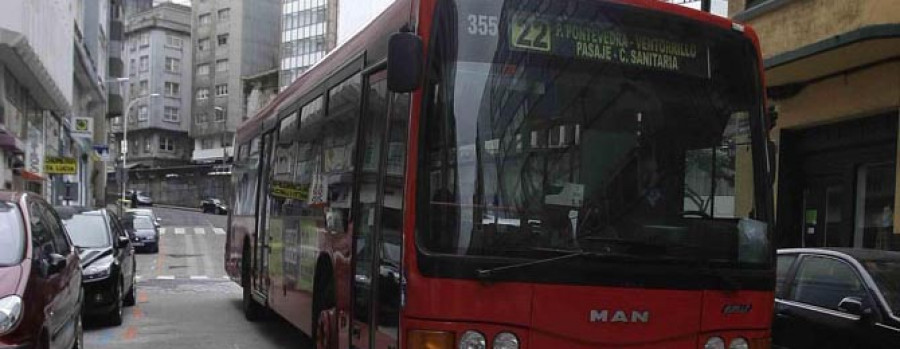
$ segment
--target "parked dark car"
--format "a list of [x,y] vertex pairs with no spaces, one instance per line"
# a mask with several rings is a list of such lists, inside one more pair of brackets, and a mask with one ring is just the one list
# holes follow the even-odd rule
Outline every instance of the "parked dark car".
[[135,214],[133,213],[127,213],[122,220],[122,225],[131,236],[133,245],[136,249],[156,253],[159,251],[159,246],[160,236],[158,228],[154,223],[149,216]]
[[38,196],[18,193],[0,192],[0,348],[44,348],[57,349],[83,348],[82,313],[83,299],[82,274],[78,255],[59,218],[51,207]]
[[221,215],[228,214],[228,206],[222,200],[215,198],[209,198],[202,199],[200,205],[202,210],[204,213],[221,214]]
[[85,315],[100,316],[111,325],[117,326],[121,324],[123,319],[123,307],[135,305],[135,280],[136,262],[131,239],[127,232],[121,225],[117,216],[109,210],[102,209],[74,214],[63,219],[71,239],[80,253],[84,277],[83,282],[85,293]]
[[856,249],[786,249],[778,251],[775,317],[773,325],[773,343],[775,347],[796,349],[805,348],[838,348],[842,349],[863,348],[900,348],[900,252]]

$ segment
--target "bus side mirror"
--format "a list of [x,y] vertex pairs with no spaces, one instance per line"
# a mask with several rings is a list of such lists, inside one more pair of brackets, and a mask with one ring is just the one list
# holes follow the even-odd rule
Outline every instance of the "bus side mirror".
[[408,31],[402,31],[391,35],[389,40],[387,68],[389,90],[396,93],[407,93],[416,90],[420,87],[422,79],[424,62],[423,43],[420,37]]

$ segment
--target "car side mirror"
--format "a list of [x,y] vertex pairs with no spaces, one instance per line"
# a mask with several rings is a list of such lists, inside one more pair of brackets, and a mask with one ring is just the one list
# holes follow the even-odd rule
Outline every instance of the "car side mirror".
[[130,239],[128,237],[124,237],[120,236],[117,239],[117,246],[120,248],[126,248],[128,247],[130,243]]
[[396,93],[407,93],[417,90],[421,85],[424,63],[424,46],[421,38],[415,34],[405,30],[391,35],[388,45],[388,59],[387,63],[388,85],[389,90]]
[[56,253],[52,253],[48,255],[46,262],[47,264],[46,270],[46,274],[49,276],[60,272],[65,269],[67,265],[67,261],[65,257]]
[[838,306],[838,310],[846,313],[855,315],[859,316],[863,316],[865,312],[862,302],[859,298],[855,297],[844,297],[840,302]]

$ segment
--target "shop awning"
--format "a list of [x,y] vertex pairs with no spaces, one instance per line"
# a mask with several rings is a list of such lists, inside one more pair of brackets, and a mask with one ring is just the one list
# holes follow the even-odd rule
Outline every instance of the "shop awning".
[[36,173],[24,170],[20,170],[20,174],[23,179],[27,181],[42,182],[46,180],[41,174]]
[[839,74],[892,60],[900,60],[900,24],[884,24],[864,27],[811,44],[800,48],[773,56],[764,61],[766,72],[766,82],[769,87],[774,87],[794,85],[802,85]]

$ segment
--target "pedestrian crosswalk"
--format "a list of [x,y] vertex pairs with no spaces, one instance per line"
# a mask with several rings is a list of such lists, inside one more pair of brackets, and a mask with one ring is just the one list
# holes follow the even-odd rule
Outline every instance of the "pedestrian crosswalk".
[[159,228],[160,235],[226,235],[226,231],[221,228],[210,227],[163,227]]

